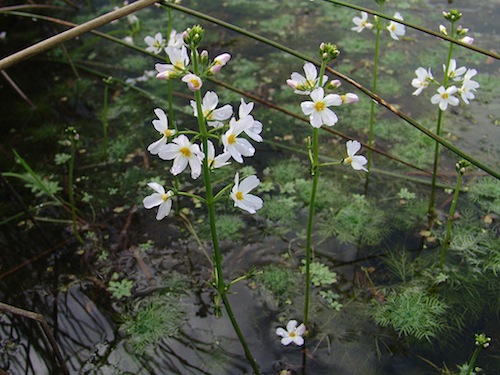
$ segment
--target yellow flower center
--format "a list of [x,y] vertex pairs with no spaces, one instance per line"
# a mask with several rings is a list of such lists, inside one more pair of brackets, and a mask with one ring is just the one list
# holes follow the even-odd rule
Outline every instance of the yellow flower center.
[[200,81],[198,79],[192,78],[190,81],[190,82],[195,89],[196,87],[196,89],[200,87]]
[[168,194],[164,193],[166,194],[162,194],[161,198],[165,203],[169,198]]
[[394,32],[396,28],[396,26],[397,25],[393,24],[390,26],[390,30]]
[[352,161],[351,157],[346,157],[344,160],[345,163],[351,164],[352,162]]
[[235,195],[236,199],[241,201],[242,199],[243,201],[244,196],[243,198],[243,193],[240,191],[238,191]]
[[447,92],[445,92],[441,95],[443,99],[448,99],[449,96]]
[[166,129],[165,131],[164,129],[163,135],[164,133],[165,137],[170,137],[172,135],[172,131],[170,129]]
[[185,67],[183,63],[184,62],[177,62],[175,65],[175,67],[181,69],[179,70],[183,70]]
[[317,112],[323,111],[325,108],[325,103],[321,101],[315,103],[314,107]]
[[289,333],[289,337],[292,338],[296,337],[297,335],[295,331],[293,331]]
[[232,144],[236,143],[236,136],[233,134],[231,134],[228,138],[228,143],[232,145]]
[[188,147],[184,147],[180,149],[180,152],[183,156],[188,158],[191,157],[191,152],[189,148]]

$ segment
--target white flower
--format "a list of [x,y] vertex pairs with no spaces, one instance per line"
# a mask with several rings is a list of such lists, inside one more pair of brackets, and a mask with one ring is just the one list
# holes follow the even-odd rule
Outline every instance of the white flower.
[[249,213],[254,214],[257,210],[261,208],[263,204],[263,200],[259,197],[248,193],[256,187],[257,187],[260,182],[260,180],[254,175],[249,176],[242,181],[240,185],[239,180],[239,173],[236,173],[234,181],[235,182],[230,195],[234,202],[235,207],[238,207],[249,212]]
[[254,121],[252,116],[248,116],[236,122],[235,118],[231,118],[230,123],[230,127],[226,133],[222,136],[222,140],[224,147],[224,152],[229,152],[235,161],[242,163],[243,161],[242,156],[253,156],[255,152],[255,148],[251,145],[249,141],[243,138],[238,138],[239,135],[244,131],[252,127]]
[[158,118],[158,120],[153,120],[152,123],[154,127],[161,135],[160,139],[150,144],[147,149],[152,155],[157,155],[161,147],[167,143],[167,138],[175,134],[175,129],[168,129],[168,119],[164,111],[159,108],[155,108],[154,112]]
[[313,127],[318,128],[323,125],[332,126],[337,123],[338,119],[335,113],[326,107],[333,106],[340,106],[342,103],[342,98],[336,94],[330,94],[324,97],[324,90],[320,87],[311,92],[310,96],[313,101],[301,102],[301,108],[304,114],[309,116],[310,122]]
[[174,139],[172,143],[167,144],[161,147],[158,154],[161,159],[166,160],[174,160],[173,164],[170,171],[173,175],[177,175],[183,171],[187,167],[188,163],[191,169],[191,178],[196,179],[201,173],[201,161],[204,157],[204,155],[197,144],[191,144],[188,138],[184,135],[181,135]]
[[[305,77],[298,73],[294,72],[291,75],[291,79],[286,81],[289,86],[294,89],[294,93],[301,95],[309,95],[318,85],[319,81],[318,77],[318,73],[315,65],[309,62],[304,65],[303,69],[305,73]],[[322,85],[325,85],[328,79],[327,75],[323,75]]]
[[172,47],[174,48],[181,49],[183,45],[183,42],[182,33],[177,33],[177,31],[176,30],[172,30],[169,37],[168,42],[168,47]]
[[[399,36],[401,36],[405,35],[405,26],[402,24],[392,21],[391,21],[387,27],[387,29],[390,33],[390,35],[393,39],[398,40],[399,40]],[[405,20],[404,19],[399,12],[396,12],[393,17],[393,18],[401,20]]]
[[165,40],[160,32],[159,32],[153,37],[149,36],[149,35],[144,38],[145,43],[149,46],[146,49],[146,51],[157,54],[161,53],[165,47],[166,40],[165,42]]
[[477,74],[477,69],[468,69],[464,76],[461,88],[457,90],[461,96],[462,100],[467,104],[469,104],[469,99],[474,99],[475,97],[473,91],[480,87],[480,84],[477,82],[470,79]]
[[[223,127],[221,126],[225,125],[221,122],[230,118],[233,112],[232,107],[228,104],[220,108],[216,109],[216,107],[218,104],[218,97],[216,93],[212,91],[207,91],[202,101],[202,112],[204,117],[209,125],[215,128]],[[194,116],[197,117],[197,106],[195,101],[191,101],[190,103],[194,111]]]
[[261,122],[254,120],[250,113],[253,110],[254,104],[253,102],[245,103],[242,97],[240,100],[239,112],[238,112],[240,120],[248,116],[253,119],[253,123],[251,127],[245,129],[244,132],[252,139],[257,142],[262,142],[263,140],[260,134],[262,132],[263,126]]
[[418,78],[414,78],[411,83],[413,87],[417,88],[418,89],[413,92],[413,95],[417,96],[418,95],[426,88],[433,79],[433,77],[430,69],[430,67],[428,71],[423,68],[424,67],[419,67],[415,72]]
[[354,170],[363,170],[368,173],[368,170],[363,166],[367,163],[367,159],[361,155],[355,155],[361,148],[360,142],[353,140],[346,141],[347,157],[343,159],[343,163],[350,164]]
[[458,91],[455,86],[448,87],[446,90],[442,85],[437,89],[438,93],[431,97],[431,102],[434,104],[439,104],[439,108],[443,111],[445,111],[449,105],[455,106],[459,104],[459,99],[452,95]]
[[[467,69],[464,67],[456,68],[456,61],[455,59],[451,59],[447,74],[450,79],[451,77],[454,81],[458,81],[461,80],[461,76],[465,73]],[[446,75],[446,66],[447,65],[443,64],[443,70]]]
[[172,64],[163,64],[159,63],[155,64],[155,68],[159,73],[155,76],[159,79],[167,80],[173,78],[180,76],[186,69],[189,64],[189,58],[186,47],[182,45],[181,49],[170,46],[165,49],[171,63]]
[[187,83],[189,89],[194,92],[200,90],[203,84],[202,80],[197,75],[190,73],[186,75],[185,75],[181,80],[186,83]]
[[147,185],[156,192],[148,196],[143,199],[143,204],[146,209],[150,209],[154,207],[159,206],[159,208],[156,217],[157,220],[161,220],[169,214],[172,206],[172,200],[169,198],[174,195],[172,191],[165,192],[164,187],[159,184],[155,182],[151,182]]
[[291,320],[287,323],[286,330],[282,327],[276,328],[276,334],[282,337],[281,342],[284,345],[288,345],[292,342],[301,347],[304,343],[304,340],[302,336],[305,333],[306,329],[305,325],[302,323],[297,327],[297,320]]
[[474,42],[474,38],[472,37],[466,36],[459,40],[462,42],[468,45],[472,45]]
[[368,13],[366,12],[361,12],[361,18],[356,16],[352,20],[353,22],[356,26],[350,29],[354,31],[360,32],[366,28],[368,29],[372,29],[374,24],[367,22]]
[[206,153],[205,152],[207,159],[208,165],[210,169],[216,169],[230,164],[228,161],[231,156],[228,152],[225,152],[217,156],[215,156],[215,148],[213,144],[209,139],[207,142],[207,147],[208,149]]

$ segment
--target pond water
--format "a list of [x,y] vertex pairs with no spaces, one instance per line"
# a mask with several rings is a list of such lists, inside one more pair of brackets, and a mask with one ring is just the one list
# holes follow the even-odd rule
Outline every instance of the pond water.
[[[166,108],[166,85],[153,80],[127,85],[122,82],[151,70],[158,59],[88,34],[48,53],[23,62],[5,71],[18,88],[1,81],[2,134],[0,165],[2,169],[0,237],[0,301],[42,314],[48,322],[70,374],[248,374],[252,373],[227,317],[215,318],[208,229],[204,212],[192,199],[180,200],[177,215],[158,222],[141,204],[150,180],[168,181],[170,165],[147,154],[146,148],[156,135],[151,125],[154,107]],[[447,368],[455,374],[474,352],[474,334],[484,332],[493,339],[490,348],[481,352],[477,363],[487,375],[499,373],[500,355],[498,214],[498,199],[483,192],[461,196],[459,207],[463,235],[443,273],[428,264],[438,246],[432,237],[443,238],[444,225],[429,237],[422,236],[428,191],[426,180],[432,161],[433,143],[387,112],[376,110],[376,147],[414,165],[411,169],[375,153],[369,192],[364,191],[365,176],[339,167],[322,173],[314,249],[317,259],[337,281],[314,287],[308,338],[305,347],[282,347],[274,331],[289,319],[301,319],[304,301],[301,262],[304,258],[308,168],[306,140],[311,127],[257,103],[254,116],[264,124],[264,143],[257,147],[257,157],[249,163],[267,186],[258,192],[270,206],[257,215],[242,214],[231,207],[220,209],[225,221],[220,230],[225,276],[229,281],[255,269],[259,275],[232,285],[230,298],[242,330],[263,374],[431,374]],[[365,29],[361,35],[350,30],[356,11],[319,1],[231,1],[220,2],[186,1],[184,5],[245,28],[314,57],[320,41],[337,43],[342,53],[332,67],[370,88],[372,79],[374,34]],[[304,62],[227,29],[202,21],[207,33],[203,43],[212,56],[229,51],[234,58],[216,78],[300,115],[301,98],[293,97],[283,84],[293,71],[301,71]],[[456,58],[463,65],[477,68],[481,88],[472,104],[446,112],[444,137],[495,170],[500,169],[500,110],[498,106],[498,60],[455,47]],[[419,65],[440,72],[448,44],[410,30],[398,43],[383,34],[379,91],[383,97],[434,131],[437,113],[428,96],[412,97],[411,81]],[[10,374],[63,374],[51,346],[38,323],[4,310],[0,315],[0,369]],[[463,25],[469,27],[478,47],[493,51],[499,47],[498,0],[480,1],[411,0],[385,3],[386,13],[401,12],[408,21],[435,30],[444,21],[440,13],[452,6],[464,12]],[[392,298],[429,293],[422,282],[442,277],[428,290],[441,293],[449,319],[432,310],[442,327],[424,340],[381,323],[376,324],[373,312]],[[7,40],[0,40],[3,56],[58,30],[53,23],[13,14],[1,16],[0,31],[7,30]],[[74,126],[80,134],[75,170],[79,228],[85,243],[79,244],[73,235],[67,201],[68,163],[54,161],[70,151],[64,142],[66,126]],[[119,38],[132,35],[136,44],[144,49],[143,37],[166,29],[167,13],[154,7],[136,13],[141,25],[136,31],[125,19],[102,30]],[[340,120],[334,130],[366,142],[370,101],[364,97],[360,102],[338,110]],[[101,1],[83,3],[79,11],[42,10],[46,14],[81,22],[112,9],[114,5]],[[189,93],[183,84],[173,84],[178,124],[192,124]],[[108,158],[102,158],[103,78],[112,75],[117,80],[108,86]],[[338,160],[345,147],[343,138],[323,133],[321,154],[327,160]],[[442,153],[440,184],[453,189],[457,157],[446,150]],[[52,190],[50,195],[20,176],[25,172],[14,149]],[[172,26],[180,31],[201,21],[172,10]],[[452,196],[441,188],[438,195],[439,218],[444,224]],[[219,93],[220,101],[238,105],[240,96],[209,83],[205,85]],[[486,174],[475,168],[466,177],[465,185],[473,188]],[[180,180],[194,193],[199,187],[184,177]],[[479,269],[483,258],[497,262],[489,268]],[[351,2],[374,9],[373,0]],[[216,176],[226,182],[234,170]],[[417,198],[401,197],[405,188]],[[480,272],[491,276],[489,282],[478,277]],[[478,279],[468,284],[459,276]],[[493,201],[491,207],[480,199]]]

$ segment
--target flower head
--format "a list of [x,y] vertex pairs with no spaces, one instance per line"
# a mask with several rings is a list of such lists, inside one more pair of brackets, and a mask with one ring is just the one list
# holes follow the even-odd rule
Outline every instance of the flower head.
[[176,30],[172,30],[169,37],[168,42],[168,47],[172,47],[174,48],[181,49],[183,45],[183,42],[182,33],[178,33]]
[[219,55],[214,58],[212,66],[208,69],[211,74],[215,74],[220,71],[221,68],[227,64],[227,62],[231,59],[231,55],[227,53],[222,53],[224,54]]
[[[393,39],[398,40],[399,40],[399,36],[401,36],[405,35],[405,27],[403,24],[392,21],[391,21],[387,27],[387,29],[390,33],[390,35]],[[404,20],[400,13],[396,12],[393,17],[394,18],[400,20]]]
[[[315,65],[309,62],[304,65],[303,69],[305,73],[305,77],[298,73],[294,72],[291,75],[291,79],[286,81],[289,86],[294,89],[294,93],[301,95],[308,95],[319,85],[318,73]],[[325,74],[323,77],[322,84],[326,84],[328,78]]]
[[470,79],[477,74],[477,69],[468,69],[463,78],[462,85],[458,90],[459,94],[460,94],[463,101],[467,104],[469,104],[469,99],[474,99],[475,97],[473,92],[477,90],[476,89],[480,87],[480,84],[477,82]]
[[456,60],[451,58],[449,66],[447,71],[446,66],[447,65],[443,64],[443,70],[445,73],[447,72],[448,77],[454,80],[454,81],[458,81],[462,79],[461,76],[465,73],[467,69],[464,67],[457,68],[456,65]]
[[365,28],[369,29],[373,29],[373,24],[368,22],[367,23],[368,13],[366,12],[361,12],[361,17],[355,16],[352,20],[353,22],[356,26],[350,29],[359,33],[359,32],[363,31]]
[[167,144],[161,147],[158,154],[161,159],[166,160],[174,160],[173,164],[170,170],[173,175],[177,175],[183,171],[189,163],[191,170],[191,178],[196,179],[201,173],[201,161],[204,157],[204,155],[197,144],[191,144],[188,138],[184,135],[181,135],[174,139],[172,143]]
[[194,92],[200,90],[203,84],[202,80],[197,75],[190,73],[184,76],[181,80],[186,83],[187,83],[189,89]]
[[253,156],[255,152],[255,148],[251,145],[249,141],[243,138],[238,137],[241,133],[252,127],[254,121],[252,116],[248,116],[244,118],[237,121],[232,117],[230,121],[230,126],[226,133],[222,136],[222,140],[224,147],[224,152],[229,152],[233,159],[239,163],[243,162],[242,156]]
[[161,147],[167,143],[168,138],[175,134],[175,129],[168,129],[168,119],[164,111],[159,108],[155,108],[154,112],[159,119],[151,121],[154,127],[161,135],[160,139],[150,144],[147,149],[152,155],[157,155]]
[[171,78],[175,78],[183,74],[190,62],[186,47],[177,48],[170,46],[165,48],[171,64],[166,64],[156,63],[155,68],[159,73],[155,76],[159,79],[167,80]]
[[256,213],[256,210],[260,209],[263,205],[263,202],[261,198],[251,194],[248,194],[250,191],[257,187],[260,182],[260,180],[254,175],[249,176],[239,183],[239,173],[236,173],[234,181],[234,185],[230,195],[234,202],[235,206],[247,211],[252,214]]
[[[216,108],[218,104],[218,96],[215,92],[211,91],[207,91],[202,101],[202,112],[204,117],[209,125],[215,128],[223,127],[221,126],[225,125],[221,122],[230,118],[233,112],[232,107],[228,104],[227,104],[220,108]],[[198,117],[197,109],[197,105],[195,101],[191,101],[190,103],[194,111],[194,116]]]
[[430,70],[425,70],[425,68],[421,67],[419,67],[415,72],[418,78],[414,78],[411,83],[413,87],[417,88],[418,89],[413,92],[413,95],[417,96],[418,95],[426,88],[433,79],[433,77],[430,68],[428,69]]
[[338,122],[338,118],[334,112],[327,107],[333,106],[340,106],[342,103],[342,97],[336,94],[331,94],[324,96],[324,89],[320,87],[312,91],[310,95],[312,101],[301,102],[301,107],[304,114],[309,116],[310,122],[313,127],[318,128],[323,125],[332,126]]
[[363,170],[368,173],[368,170],[363,166],[367,163],[367,159],[361,155],[355,155],[361,148],[361,144],[357,141],[350,140],[346,142],[347,157],[343,159],[343,163],[351,165],[353,169],[358,170]]
[[284,345],[288,345],[292,342],[301,347],[304,343],[303,335],[306,330],[306,326],[302,323],[297,327],[298,322],[295,320],[290,320],[286,326],[286,331],[284,328],[280,327],[276,329],[276,334],[282,337],[281,342]]
[[448,105],[457,106],[459,103],[459,99],[452,95],[458,91],[458,90],[455,86],[451,86],[446,89],[442,86],[437,89],[438,93],[431,97],[431,102],[434,104],[438,104],[440,109],[443,111],[447,110]]
[[149,36],[149,35],[144,38],[145,43],[149,46],[146,49],[146,51],[157,54],[161,53],[165,47],[166,42],[161,33],[159,32],[153,37]]
[[143,204],[146,209],[150,209],[154,207],[159,206],[158,211],[156,217],[157,220],[161,220],[169,214],[172,206],[172,201],[170,198],[175,194],[171,191],[165,192],[164,187],[159,184],[155,182],[151,182],[147,185],[156,192],[148,196],[143,199]]

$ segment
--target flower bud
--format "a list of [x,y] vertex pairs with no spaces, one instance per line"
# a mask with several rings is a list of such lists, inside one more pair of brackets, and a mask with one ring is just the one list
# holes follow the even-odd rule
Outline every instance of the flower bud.
[[329,61],[333,60],[339,56],[340,52],[335,44],[328,43],[321,43],[320,48],[320,53],[322,57],[323,60]]
[[207,64],[208,62],[208,51],[204,50],[200,53],[200,60],[202,64]]
[[226,65],[229,60],[231,59],[231,55],[227,53],[222,54],[215,57],[212,65],[209,70],[210,75],[211,74],[215,74],[220,71],[221,68]]
[[459,40],[462,42],[469,45],[472,45],[474,41],[474,38],[467,36],[466,36]]
[[462,13],[460,12],[456,9],[453,9],[448,12],[443,11],[443,14],[444,18],[452,23],[456,22],[457,21],[462,17]]
[[356,94],[350,93],[346,93],[348,94],[341,95],[342,101],[342,103],[346,104],[358,102],[359,100],[358,96]]
[[199,25],[195,25],[191,28],[188,28],[182,35],[185,43],[192,49],[194,49],[198,47],[199,46],[204,35],[204,29]]
[[448,36],[447,30],[445,26],[441,24],[440,23],[439,28],[440,31],[443,35]]
[[472,164],[468,161],[466,160],[462,160],[457,163],[456,164],[456,170],[458,174],[464,175],[466,171],[466,167],[467,168]]
[[335,89],[341,86],[341,84],[342,84],[340,80],[331,80],[326,86],[327,89]]

